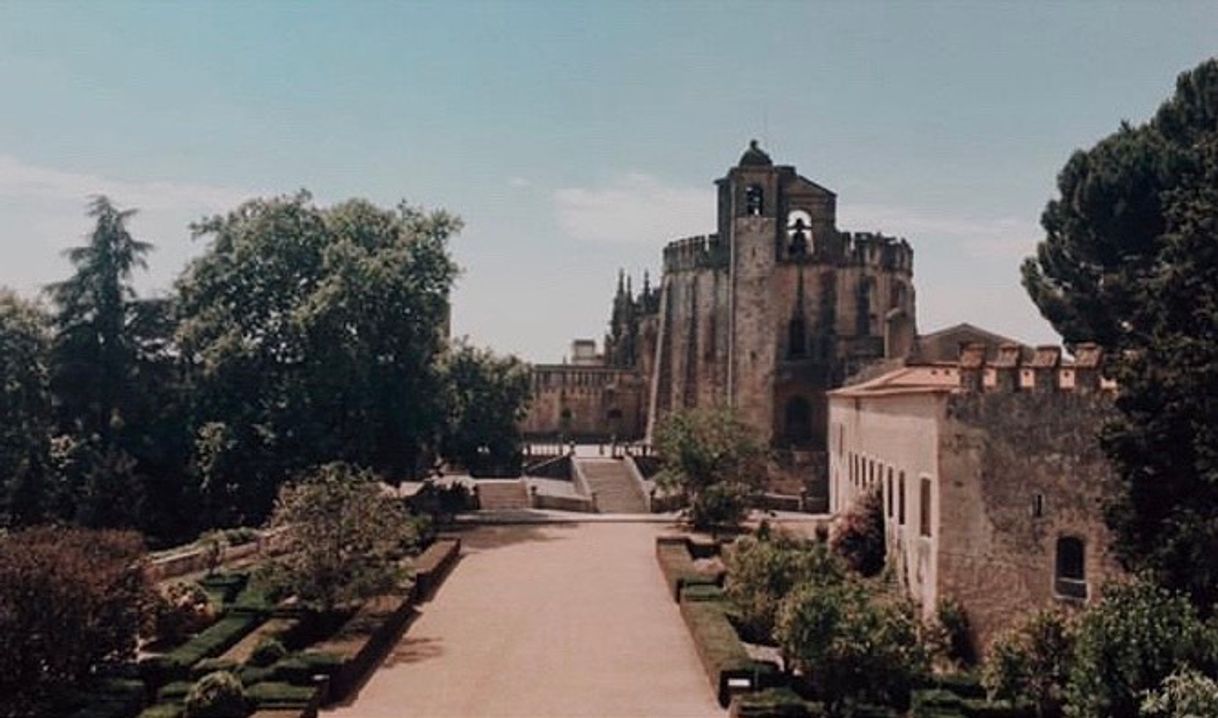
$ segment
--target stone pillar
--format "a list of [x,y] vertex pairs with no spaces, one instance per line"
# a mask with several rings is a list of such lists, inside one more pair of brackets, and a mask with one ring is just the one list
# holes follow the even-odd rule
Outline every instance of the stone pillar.
[[979,392],[983,390],[986,358],[986,344],[974,342],[962,346],[959,357],[960,387],[968,392]]
[[1053,392],[1059,390],[1060,386],[1061,347],[1053,345],[1043,345],[1038,347],[1030,365],[1034,372],[1036,392]]
[[995,374],[995,383],[993,390],[997,392],[1004,392],[1008,393],[1020,391],[1021,385],[1022,349],[1020,345],[1011,343],[1004,343],[998,349],[996,357],[992,364]]

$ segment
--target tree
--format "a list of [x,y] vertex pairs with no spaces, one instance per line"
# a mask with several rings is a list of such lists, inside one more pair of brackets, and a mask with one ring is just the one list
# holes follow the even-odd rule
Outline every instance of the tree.
[[1187,667],[1213,669],[1213,639],[1186,598],[1145,581],[1137,581],[1126,585],[1109,586],[1100,603],[1085,612],[1078,626],[1076,651],[1067,692],[1068,714],[1077,718],[1136,718],[1146,692],[1156,689],[1172,673]]
[[300,482],[287,484],[281,488],[272,520],[272,526],[285,528],[286,543],[283,555],[273,561],[269,572],[275,584],[298,597],[304,604],[327,614],[337,607],[396,589],[404,576],[399,563],[416,544],[415,526],[400,500],[387,494],[374,473],[341,463],[331,463],[312,470]]
[[96,221],[87,244],[67,250],[66,254],[76,271],[70,279],[47,287],[57,307],[53,381],[64,427],[85,434],[96,434],[106,441],[112,437],[120,409],[120,401],[129,385],[135,350],[129,326],[135,295],[131,282],[133,269],[147,267],[145,256],[153,247],[134,238],[125,226],[136,210],[120,210],[104,195],[92,200],[88,214]]
[[835,523],[830,545],[845,559],[849,567],[864,577],[876,576],[884,568],[886,553],[882,495],[877,489],[862,492],[846,513]]
[[443,212],[425,213],[403,204],[396,210],[383,210],[359,199],[320,209],[304,191],[294,196],[247,202],[225,216],[212,217],[193,226],[196,235],[211,240],[205,253],[191,264],[178,282],[181,324],[176,335],[196,386],[194,453],[205,503],[217,523],[240,523],[260,520],[269,510],[279,484],[294,473],[315,464],[342,459],[373,468],[395,481],[417,475],[425,466],[444,423],[443,385],[438,363],[446,341],[450,290],[457,271],[447,252],[447,239],[460,229],[460,220]]
[[26,525],[40,521],[55,512],[55,499],[50,470],[49,440],[52,420],[52,406],[49,388],[48,361],[50,338],[48,319],[37,306],[23,301],[11,292],[0,289],[0,526]]
[[743,630],[755,642],[772,643],[776,617],[782,600],[796,587],[805,583],[832,584],[844,580],[846,574],[845,565],[821,543],[802,541],[780,533],[766,539],[743,536],[737,539],[725,553],[727,573],[724,587],[727,596],[738,609]]
[[143,564],[144,549],[136,533],[40,527],[0,535],[0,711],[2,715],[31,713],[30,708],[81,680],[104,664],[134,658],[143,602],[149,588]]
[[1218,395],[1218,158],[1218,60],[1210,60],[1179,77],[1175,93],[1145,125],[1127,125],[1089,150],[1076,152],[1058,177],[1060,197],[1050,202],[1041,221],[1047,231],[1035,257],[1024,262],[1024,283],[1036,305],[1068,342],[1100,341],[1117,360],[1112,370],[1120,385],[1116,419],[1104,429],[1103,444],[1121,479],[1121,492],[1108,508],[1108,520],[1116,535],[1116,552],[1129,569],[1152,571],[1163,584],[1188,591],[1195,604],[1207,612],[1218,598],[1218,465],[1212,448],[1218,445],[1218,405],[1209,398]]
[[475,471],[506,472],[519,463],[520,443],[519,421],[523,418],[531,390],[527,367],[515,357],[498,357],[488,350],[481,350],[458,341],[446,356],[443,368],[447,389],[448,416],[442,447],[445,457]]
[[807,583],[796,589],[784,601],[778,615],[777,638],[785,656],[809,684],[815,695],[824,701],[831,716],[848,715],[849,706],[864,703],[898,706],[907,705],[914,679],[926,672],[927,658],[918,641],[917,624],[911,603],[892,595],[876,596],[856,579],[834,583]]
[[664,466],[655,479],[662,487],[682,493],[688,501],[687,515],[696,529],[708,529],[737,525],[744,517],[750,500],[760,491],[765,479],[765,449],[752,428],[741,420],[731,409],[699,409],[669,414],[656,429],[656,445]]
[[1024,619],[1022,623],[1000,635],[992,645],[981,677],[991,699],[1007,700],[1017,703],[1029,703],[1036,707],[1037,715],[1043,718],[1061,715],[1067,685],[1073,664],[1076,638],[1074,625],[1061,611],[1046,609],[1032,614]]

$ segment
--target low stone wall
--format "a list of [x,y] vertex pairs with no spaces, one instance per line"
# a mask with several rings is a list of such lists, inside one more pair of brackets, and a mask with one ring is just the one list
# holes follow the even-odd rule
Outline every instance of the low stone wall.
[[588,513],[596,513],[596,510],[590,498],[579,496],[568,496],[531,492],[531,504],[533,508]]
[[[145,570],[150,581],[158,582],[184,575],[211,569],[212,549],[204,542],[197,542],[191,545],[153,554]],[[262,531],[254,541],[235,545],[227,545],[223,547],[219,563],[222,565],[257,556],[276,554],[283,549],[284,537],[287,527]]]

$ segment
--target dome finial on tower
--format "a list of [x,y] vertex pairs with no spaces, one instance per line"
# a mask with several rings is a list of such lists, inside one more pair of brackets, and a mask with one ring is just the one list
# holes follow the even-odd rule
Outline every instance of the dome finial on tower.
[[760,148],[757,139],[751,139],[748,147],[741,157],[739,162],[739,166],[772,166],[772,161],[768,154]]

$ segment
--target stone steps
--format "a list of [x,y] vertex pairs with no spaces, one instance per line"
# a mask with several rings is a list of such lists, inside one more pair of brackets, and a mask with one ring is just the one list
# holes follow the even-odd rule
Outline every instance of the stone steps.
[[581,458],[577,460],[591,491],[595,493],[597,510],[601,513],[648,514],[645,500],[631,476],[624,462],[620,460]]
[[524,480],[477,480],[480,508],[484,510],[515,509],[525,509],[530,508],[530,501]]

